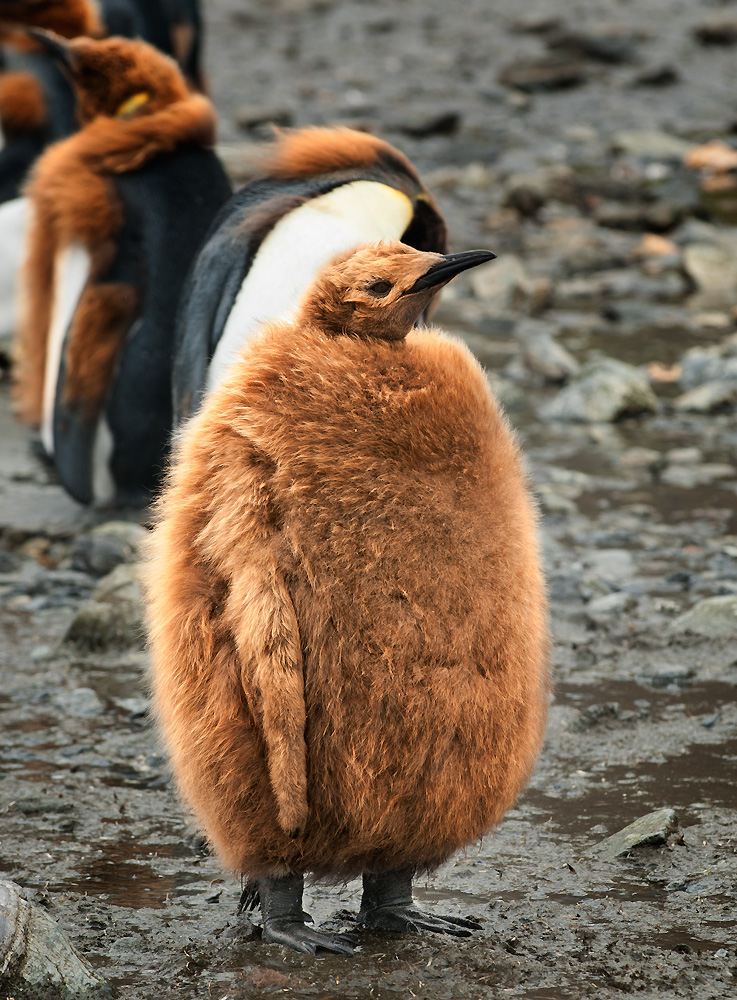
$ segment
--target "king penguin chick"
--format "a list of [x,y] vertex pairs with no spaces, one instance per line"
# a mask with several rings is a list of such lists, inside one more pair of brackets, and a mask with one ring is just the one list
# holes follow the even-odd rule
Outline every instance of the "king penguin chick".
[[175,420],[181,422],[195,412],[202,399],[217,388],[251,336],[267,321],[294,318],[295,307],[324,264],[336,255],[382,239],[398,239],[418,249],[445,253],[447,233],[443,217],[409,160],[395,148],[375,137],[346,128],[308,128],[282,132],[263,158],[261,177],[234,195],[224,207],[202,249],[185,290],[179,315],[173,380]]
[[427,929],[465,936],[478,923],[423,913],[412,904],[412,874],[431,870],[496,825],[528,779],[543,736],[549,684],[546,606],[536,535],[536,517],[513,435],[494,401],[482,370],[465,346],[436,331],[411,328],[437,288],[459,272],[493,258],[487,250],[440,256],[391,241],[362,249],[327,265],[308,292],[293,323],[271,323],[251,342],[229,377],[181,432],[147,570],[154,704],[181,794],[195,813],[223,862],[249,879],[243,903],[261,902],[264,940],[306,951],[352,952],[347,938],[307,928],[301,904],[304,873],[340,880],[363,874],[359,926],[397,931]]
[[54,461],[62,484],[78,501],[138,505],[146,503],[163,469],[171,425],[171,365],[176,304],[187,270],[215,214],[230,193],[229,181],[213,151],[216,112],[205,98],[191,93],[174,61],[142,41],[77,39],[69,43],[49,33],[35,32],[65,67],[75,87],[81,131],[48,149],[36,165],[27,189],[32,212],[25,280],[25,311],[19,328],[16,399],[21,417],[41,425],[42,444]]

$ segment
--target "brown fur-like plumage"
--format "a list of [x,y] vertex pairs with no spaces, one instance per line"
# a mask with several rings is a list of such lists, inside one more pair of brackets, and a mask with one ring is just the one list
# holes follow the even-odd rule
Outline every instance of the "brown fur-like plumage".
[[419,181],[415,168],[401,152],[375,136],[344,127],[320,127],[314,126],[291,131],[285,130],[277,132],[277,141],[267,154],[265,172],[276,177],[304,177],[337,171],[371,166],[382,157],[390,157],[400,163],[406,172]]
[[16,137],[40,128],[44,125],[47,112],[46,103],[42,89],[35,77],[31,73],[17,71],[0,73],[0,122],[6,141],[13,141]]
[[22,49],[38,49],[38,43],[34,41],[21,29],[13,29],[12,24],[18,24],[49,29],[66,38],[74,38],[81,36],[97,37],[104,35],[104,28],[95,5],[87,0],[11,0],[0,0],[0,21],[4,22],[0,36],[2,40]]
[[[211,146],[215,132],[215,112],[205,97],[191,94],[175,62],[146,43],[119,39],[100,41],[78,39],[68,44],[83,127],[77,134],[49,148],[36,165],[26,190],[33,208],[25,273],[24,306],[18,341],[15,397],[20,417],[36,424],[41,418],[46,346],[53,297],[54,259],[68,244],[79,243],[91,254],[92,275],[76,312],[68,355],[85,359],[84,375],[67,382],[67,390],[80,389],[80,402],[94,412],[104,395],[118,344],[135,305],[130,285],[99,283],[115,253],[114,239],[123,221],[122,206],[110,177],[137,169],[159,153],[167,153],[188,142]],[[128,115],[124,109],[129,98],[141,94],[148,97]],[[102,332],[106,343],[98,343],[94,338]]]
[[[513,437],[489,390],[483,371],[464,346],[434,331],[360,330],[350,318],[327,328],[322,301],[364,268],[372,249],[328,268],[310,294],[296,323],[268,326],[181,436],[153,541],[148,577],[155,705],[180,788],[226,865],[252,876],[306,871],[340,877],[362,872],[433,867],[495,826],[527,781],[542,739],[548,694],[548,645],[534,512]],[[440,257],[390,245],[397,273],[424,258],[419,273]],[[352,294],[356,324],[370,308],[371,288]],[[397,289],[386,309],[405,308]]]

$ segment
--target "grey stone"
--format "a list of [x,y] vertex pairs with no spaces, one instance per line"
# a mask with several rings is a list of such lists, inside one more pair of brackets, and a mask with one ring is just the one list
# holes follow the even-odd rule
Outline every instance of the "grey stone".
[[635,575],[636,569],[634,560],[630,552],[624,549],[598,549],[587,554],[584,565],[610,586],[615,587],[629,581]]
[[139,567],[135,564],[124,564],[117,567],[100,581],[92,595],[93,600],[103,601],[124,600],[140,604],[142,603],[142,593],[139,575]]
[[628,449],[618,456],[617,463],[621,469],[652,469],[657,467],[662,460],[661,453],[653,449],[637,446]]
[[637,368],[612,359],[591,362],[582,368],[578,377],[552,400],[539,410],[543,419],[577,422],[612,422],[628,415],[657,412],[658,402],[646,378]]
[[670,449],[665,454],[665,458],[668,464],[677,465],[697,465],[703,463],[703,453],[697,446],[688,446]]
[[114,603],[91,600],[85,602],[80,608],[64,636],[64,641],[72,644],[82,651],[92,652],[115,648],[126,648],[143,645],[144,630],[140,606],[125,600]]
[[520,258],[513,254],[507,254],[495,261],[490,266],[471,273],[471,286],[477,298],[483,300],[486,308],[490,315],[501,314],[522,307],[529,297],[531,286],[530,278]]
[[677,818],[673,808],[663,808],[641,817],[617,833],[600,842],[587,852],[600,860],[611,861],[637,847],[664,844],[668,836],[677,829]]
[[64,933],[44,910],[27,899],[24,889],[12,882],[2,881],[0,885],[0,980],[5,988],[29,989],[32,996],[62,996],[67,1000],[80,1000],[96,995],[102,990],[109,996],[109,991],[104,982],[75,950]]
[[728,16],[713,16],[692,27],[693,35],[702,45],[712,45],[729,46],[737,44],[737,18]]
[[293,109],[285,106],[272,106],[244,104],[237,109],[234,115],[234,121],[237,126],[245,131],[265,125],[273,125],[289,127],[293,124],[294,114]]
[[139,524],[122,521],[111,521],[98,526],[82,536],[77,540],[72,556],[72,565],[74,569],[92,573],[97,576],[103,576],[109,573],[119,564],[135,562],[139,557],[139,549],[147,534],[146,530]]
[[691,144],[668,133],[655,130],[622,130],[614,134],[611,141],[612,148],[616,151],[638,158],[653,160],[676,161],[680,163]]
[[701,601],[674,621],[673,626],[677,631],[685,631],[712,638],[737,638],[737,595],[726,595],[708,598]]
[[67,715],[83,718],[92,718],[101,715],[105,710],[102,702],[94,690],[87,687],[81,687],[68,691],[58,691],[53,698],[53,703]]
[[547,43],[549,48],[554,51],[564,51],[571,57],[586,58],[609,64],[629,63],[635,61],[637,35],[630,27],[616,25],[606,25],[590,31],[563,30],[552,34]]
[[498,78],[500,83],[528,93],[572,88],[583,84],[589,75],[589,70],[584,62],[576,59],[569,59],[564,56],[552,56],[546,59],[529,60],[521,59],[503,69]]
[[590,620],[596,623],[603,622],[633,609],[636,605],[636,599],[630,594],[622,591],[618,591],[595,598],[586,605],[585,614]]
[[686,464],[682,466],[672,465],[661,472],[661,481],[670,485],[690,489],[700,485],[706,485],[718,479],[733,479],[737,471],[734,467],[725,463],[705,463],[700,465]]
[[640,676],[644,682],[655,688],[665,688],[673,686],[680,687],[687,685],[696,676],[696,671],[691,667],[683,665],[664,663],[650,664]]
[[693,388],[706,382],[727,378],[737,378],[737,336],[732,335],[719,344],[703,347],[695,347],[688,350],[683,356],[681,363],[682,370],[679,382],[686,389]]
[[547,330],[525,329],[524,325],[516,331],[523,344],[523,360],[527,367],[536,374],[540,375],[547,381],[555,383],[563,382],[580,372],[580,366],[578,362],[563,346],[559,344]]
[[685,270],[701,292],[709,293],[709,300],[712,304],[719,303],[729,306],[734,298],[734,288],[737,283],[737,243],[721,233],[719,243],[691,243],[684,248],[683,261]]
[[737,405],[737,377],[731,378],[718,379],[696,387],[676,398],[673,405],[678,412],[712,413],[722,409]]
[[143,602],[137,566],[133,564],[121,564],[100,581],[91,598],[80,607],[64,638],[82,650],[91,652],[114,648],[125,648],[142,645],[144,639]]

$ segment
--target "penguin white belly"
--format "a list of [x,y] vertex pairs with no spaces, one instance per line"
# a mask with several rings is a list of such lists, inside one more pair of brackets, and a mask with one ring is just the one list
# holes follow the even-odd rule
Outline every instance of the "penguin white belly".
[[413,217],[413,205],[406,195],[394,188],[375,181],[354,181],[313,199],[283,217],[264,239],[238,293],[209,367],[206,392],[210,393],[223,381],[231,364],[239,358],[246,343],[265,322],[292,319],[303,294],[311,285],[318,271],[332,258],[357,246],[386,239],[400,239]]
[[90,271],[90,258],[88,252],[79,244],[70,244],[56,256],[54,270],[54,289],[47,344],[44,380],[43,415],[41,435],[44,448],[51,457],[54,453],[53,420],[57,387],[64,342]]
[[0,336],[10,336],[14,335],[17,318],[18,292],[21,266],[24,258],[29,207],[27,198],[16,198],[0,205]]

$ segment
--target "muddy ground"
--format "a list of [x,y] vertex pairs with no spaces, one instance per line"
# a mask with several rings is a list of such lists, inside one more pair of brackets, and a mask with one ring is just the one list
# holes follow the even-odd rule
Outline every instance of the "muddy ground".
[[[454,250],[486,245],[501,255],[485,277],[459,279],[439,310],[438,323],[463,335],[486,365],[524,444],[543,513],[542,529],[550,589],[556,687],[545,748],[529,788],[497,831],[418,886],[417,898],[432,911],[477,916],[484,928],[470,939],[361,933],[356,958],[307,957],[262,944],[245,917],[235,917],[240,881],[219,868],[179,807],[146,714],[145,653],[136,640],[136,585],[123,566],[98,596],[122,621],[91,627],[87,600],[115,562],[134,560],[135,531],[119,526],[105,542],[88,529],[121,515],[83,510],[62,494],[9,414],[7,371],[0,389],[0,875],[26,886],[106,980],[129,1000],[286,995],[307,998],[477,998],[686,997],[707,1000],[737,996],[737,472],[737,347],[733,339],[737,243],[729,176],[717,200],[703,195],[698,174],[681,166],[687,147],[736,130],[737,4],[656,0],[562,3],[318,0],[209,0],[207,65],[230,163],[247,174],[245,150],[262,139],[265,120],[295,125],[339,120],[376,130],[407,151],[422,171],[449,219]],[[679,829],[664,843],[640,847],[612,861],[597,860],[589,849],[639,816],[666,806],[675,809]],[[359,905],[358,885],[309,889],[307,907],[318,923],[349,927]],[[602,367],[602,358],[623,361],[633,368]]]

